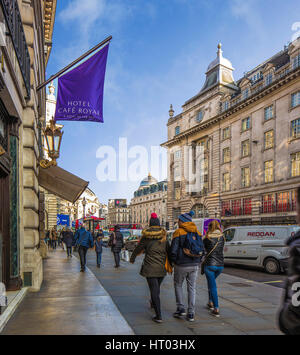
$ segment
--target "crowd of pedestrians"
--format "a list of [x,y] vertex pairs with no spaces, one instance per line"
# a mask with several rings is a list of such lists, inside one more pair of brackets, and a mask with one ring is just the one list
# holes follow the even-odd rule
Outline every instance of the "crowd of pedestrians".
[[[144,256],[140,275],[146,278],[150,295],[150,306],[154,311],[153,321],[157,323],[163,323],[160,296],[160,292],[163,281],[167,274],[173,274],[174,290],[177,307],[173,315],[176,319],[185,317],[187,321],[193,322],[195,318],[196,288],[199,270],[206,277],[208,289],[208,297],[207,308],[212,316],[220,317],[220,312],[218,296],[217,279],[224,270],[224,256],[225,238],[218,220],[212,220],[204,237],[199,231],[193,220],[193,211],[180,215],[178,219],[178,227],[173,234],[171,244],[167,239],[167,231],[161,227],[159,218],[156,213],[152,213],[149,223],[149,227],[143,230],[140,241],[132,253],[130,260],[132,265],[140,254]],[[288,277],[282,304],[279,314],[279,327],[284,334],[300,334],[300,302],[294,297],[300,286],[300,232],[288,238],[287,245],[289,249],[289,260]],[[58,233],[55,228],[47,232],[45,241],[54,251],[61,242],[65,244],[68,258],[72,256],[72,247],[76,249],[80,257],[81,272],[85,272],[86,264],[86,255],[89,248],[95,248],[97,268],[101,267],[103,247],[103,232],[99,229],[94,238],[83,223],[74,235],[70,228]],[[117,224],[110,236],[108,245],[111,249],[116,268],[120,268],[120,254],[124,246],[124,238]],[[297,192],[297,209],[298,221],[300,224],[300,187]],[[188,304],[184,305],[184,291],[182,286],[186,280]]]

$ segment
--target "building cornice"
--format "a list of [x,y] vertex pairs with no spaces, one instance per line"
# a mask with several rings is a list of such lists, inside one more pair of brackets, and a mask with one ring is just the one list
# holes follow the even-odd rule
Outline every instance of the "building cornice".
[[181,133],[172,139],[166,142],[161,144],[162,147],[169,148],[180,143],[183,139],[191,136],[215,124],[240,111],[246,107],[258,101],[264,97],[285,85],[300,76],[300,66],[290,72],[284,76],[278,79],[268,86],[259,92],[253,94],[248,98],[235,104],[234,106],[210,119]]
[[45,61],[47,66],[52,47],[52,40],[55,17],[56,12],[57,0],[44,0],[44,32],[45,38],[46,54],[45,52],[46,57]]

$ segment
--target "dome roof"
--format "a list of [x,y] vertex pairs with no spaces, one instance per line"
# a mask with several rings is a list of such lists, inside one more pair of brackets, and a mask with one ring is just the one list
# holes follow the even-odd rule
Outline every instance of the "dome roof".
[[224,58],[222,54],[223,52],[221,48],[222,46],[220,42],[218,45],[218,47],[217,58],[210,63],[207,69],[207,73],[208,72],[212,69],[219,65],[221,65],[232,70],[233,70],[232,64],[228,59]]
[[158,182],[154,177],[153,178],[149,172],[149,175],[141,181],[140,186],[140,188],[147,187],[145,186],[150,186],[150,185],[158,183]]

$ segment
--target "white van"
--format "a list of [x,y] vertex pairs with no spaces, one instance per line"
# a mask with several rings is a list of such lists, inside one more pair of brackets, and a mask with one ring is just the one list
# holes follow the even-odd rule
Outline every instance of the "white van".
[[225,264],[234,264],[261,267],[265,269],[265,271],[271,274],[276,274],[287,269],[288,259],[288,249],[285,244],[286,239],[299,231],[300,227],[296,225],[277,225],[273,226],[251,226],[231,227],[224,230],[224,234],[226,241],[224,251]]

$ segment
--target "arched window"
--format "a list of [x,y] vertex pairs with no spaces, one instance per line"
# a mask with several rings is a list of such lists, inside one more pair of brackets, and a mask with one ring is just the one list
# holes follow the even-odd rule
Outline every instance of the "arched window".
[[208,218],[209,216],[209,212],[207,208],[202,204],[195,204],[192,209],[194,212],[195,213],[194,218]]

